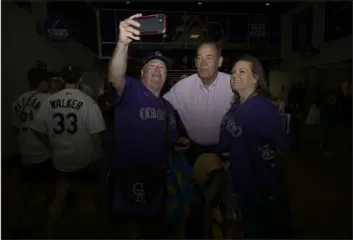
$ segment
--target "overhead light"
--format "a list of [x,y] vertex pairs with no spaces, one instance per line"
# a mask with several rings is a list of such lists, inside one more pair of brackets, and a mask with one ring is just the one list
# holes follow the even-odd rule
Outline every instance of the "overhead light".
[[265,3],[266,6],[269,6],[271,4],[269,3]]
[[202,5],[202,2],[198,2],[198,5]]
[[130,1],[127,1],[126,4],[130,4]]
[[190,34],[190,39],[196,39],[200,37],[200,35],[198,34],[192,34],[191,36]]

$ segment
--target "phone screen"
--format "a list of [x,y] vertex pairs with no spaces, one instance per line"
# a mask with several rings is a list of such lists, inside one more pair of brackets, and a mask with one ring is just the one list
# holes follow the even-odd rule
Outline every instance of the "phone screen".
[[166,29],[165,28],[166,24],[165,19],[165,15],[160,14],[160,15],[147,16],[145,17],[135,19],[136,21],[140,23],[140,31],[141,35],[148,34],[160,34],[164,33]]

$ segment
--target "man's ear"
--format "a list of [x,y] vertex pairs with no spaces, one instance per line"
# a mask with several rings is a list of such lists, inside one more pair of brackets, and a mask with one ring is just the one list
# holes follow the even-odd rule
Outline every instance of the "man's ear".
[[224,57],[220,56],[218,62],[218,67],[221,67],[223,63],[223,58]]

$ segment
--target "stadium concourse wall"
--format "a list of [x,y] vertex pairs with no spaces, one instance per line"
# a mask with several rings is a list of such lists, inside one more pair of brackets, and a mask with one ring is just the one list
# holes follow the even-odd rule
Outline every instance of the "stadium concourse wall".
[[[352,60],[352,36],[347,36],[328,41],[325,41],[325,33],[327,26],[325,26],[326,14],[326,3],[308,3],[310,2],[302,4],[288,12],[282,15],[281,22],[281,60],[282,58],[281,70],[287,72],[288,76],[289,82],[302,81],[306,79],[311,82],[316,81],[318,78],[327,77],[327,74],[320,74],[326,72],[321,68],[324,66],[328,66],[340,62]],[[320,51],[319,54],[309,57],[304,57],[299,51],[293,51],[293,41],[295,41],[295,36],[293,36],[293,23],[298,15],[308,9],[312,7],[312,19],[311,23],[312,29],[312,33],[309,38],[309,42]],[[336,79],[339,78],[345,79],[349,75],[347,71],[341,71],[335,73],[332,77]]]
[[15,1],[9,1],[1,4],[2,10],[2,85],[2,160],[7,159],[19,152],[16,143],[16,138],[14,130],[12,127],[12,115],[11,106],[13,102],[22,93],[28,89],[27,76],[27,72],[30,68],[35,67],[38,61],[46,64],[49,71],[59,71],[65,64],[74,64],[81,67],[86,72],[85,75],[90,76],[82,81],[94,90],[96,87],[99,74],[97,71],[97,54],[91,51],[71,38],[65,41],[55,42],[48,39],[38,28],[42,24],[46,17],[47,8],[45,2],[31,2],[31,11],[27,11],[17,5]]

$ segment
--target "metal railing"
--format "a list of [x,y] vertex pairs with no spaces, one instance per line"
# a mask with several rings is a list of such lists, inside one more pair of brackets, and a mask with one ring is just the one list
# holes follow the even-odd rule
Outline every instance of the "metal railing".
[[[158,37],[155,39],[136,42],[133,43],[143,45],[152,43],[156,44],[160,43],[175,44],[183,43],[186,48],[188,44],[200,42],[204,32],[205,38],[218,38],[214,40],[222,40],[222,44],[236,44],[243,43],[248,44],[252,42],[251,38],[257,38],[259,42],[268,42],[268,25],[266,15],[262,14],[234,13],[204,13],[181,11],[163,11],[163,13],[167,15],[167,34],[170,34],[174,36]],[[97,23],[99,35],[99,42],[103,44],[115,44],[118,37],[118,27],[119,21],[137,12],[141,12],[147,14],[153,14],[154,12],[147,10],[139,10],[133,9],[129,10],[123,9],[101,9],[97,11]],[[114,33],[112,29],[110,34],[114,34],[114,41],[111,40],[101,39],[101,23],[101,14],[109,15],[111,19],[107,21],[114,21]],[[199,36],[195,38],[190,38],[193,33],[192,31],[198,32]],[[213,36],[215,31],[219,31],[219,36]],[[264,31],[264,34],[256,34],[256,31]],[[254,18],[256,22],[251,22]]]

